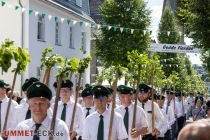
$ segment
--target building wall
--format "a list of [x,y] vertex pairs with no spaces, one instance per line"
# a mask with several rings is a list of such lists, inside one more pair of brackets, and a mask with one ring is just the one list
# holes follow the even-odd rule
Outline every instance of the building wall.
[[[48,4],[37,1],[32,1],[30,4],[30,8],[36,11],[45,11],[46,14],[45,19],[45,41],[43,42],[37,40],[37,26],[38,16],[32,15],[30,15],[29,27],[30,31],[29,44],[29,52],[31,55],[32,60],[30,64],[29,65],[29,75],[32,76],[37,76],[37,68],[40,67],[41,63],[40,61],[41,57],[41,53],[45,48],[49,46],[49,45],[54,46],[54,52],[59,54],[65,57],[70,58],[76,57],[80,58],[84,57],[82,53],[79,49],[81,46],[81,34],[82,32],[86,32],[86,48],[87,52],[86,56],[90,54],[90,27],[80,26],[79,24],[73,25],[69,25],[73,27],[73,45],[76,49],[69,48],[69,28],[70,28],[66,21],[61,24],[61,46],[55,45],[55,21],[53,17],[50,21],[47,15],[53,15],[59,17],[68,18],[76,20],[81,20],[65,12],[67,11],[59,10],[58,8],[50,6]],[[83,76],[84,80],[83,84],[91,82],[90,81],[90,69],[88,68]],[[58,71],[54,68],[51,75],[50,82],[50,87],[52,87],[52,85],[55,80],[55,76],[57,72]],[[74,76],[72,80],[75,86],[76,81]]]
[[[27,19],[23,21],[24,27],[26,27],[26,29],[22,30],[22,16],[24,18],[28,16],[27,12],[23,12],[23,16],[22,13],[22,12],[20,8],[18,10],[14,10],[14,6],[18,4],[18,1],[6,1],[5,0],[6,4],[5,6],[0,8],[0,20],[1,18],[0,27],[0,44],[5,41],[6,38],[10,38],[10,40],[14,41],[16,46],[27,48],[28,46],[28,37],[27,39],[28,33],[28,28],[27,30],[28,24]],[[8,72],[2,74],[2,72],[0,72],[0,79],[4,79],[3,80],[11,85],[14,74],[15,73],[11,73],[11,70],[15,67],[15,63],[13,61],[12,65],[12,69],[11,67]],[[20,91],[22,83],[21,82],[25,80],[21,78],[24,78],[27,73],[26,71],[22,76],[18,75],[17,80],[16,78],[15,90]],[[28,0],[25,0],[21,2],[26,8],[28,5]],[[10,4],[11,8],[8,8]],[[22,37],[22,32],[23,34],[23,40]]]

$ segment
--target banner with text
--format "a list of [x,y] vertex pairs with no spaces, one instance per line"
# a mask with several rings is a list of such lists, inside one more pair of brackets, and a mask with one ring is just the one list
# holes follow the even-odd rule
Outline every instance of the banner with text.
[[198,48],[194,48],[194,47],[189,45],[173,44],[160,44],[152,43],[151,46],[151,48],[148,48],[148,51],[155,52],[160,52],[175,53],[200,53],[200,50]]

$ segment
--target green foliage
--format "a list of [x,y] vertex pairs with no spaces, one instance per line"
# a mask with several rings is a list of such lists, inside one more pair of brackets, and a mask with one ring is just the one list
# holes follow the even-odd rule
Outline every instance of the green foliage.
[[64,62],[64,58],[63,57],[56,54],[53,54],[52,52],[53,48],[51,46],[47,47],[42,53],[42,57],[41,60],[42,64],[41,65],[41,69],[43,69],[45,67],[50,68],[54,67],[57,63],[61,63]]
[[7,72],[8,70],[11,66],[13,57],[13,53],[15,49],[14,45],[14,41],[10,41],[9,39],[5,39],[5,42],[2,43],[0,50],[0,67],[1,67],[3,72]]
[[115,76],[114,78],[115,72],[115,67],[110,67],[109,69],[105,69],[104,76],[105,76],[105,80],[107,80],[110,86],[112,86],[114,82],[114,80]]
[[13,72],[17,72],[19,74],[24,71],[26,70],[26,65],[27,67],[28,62],[30,62],[30,58],[28,53],[23,49],[19,47],[15,47],[14,42],[15,41],[11,41],[8,39],[6,39],[5,42],[2,43],[0,50],[0,66],[4,72],[7,72],[9,68],[10,68],[12,64],[12,60],[15,60],[13,61],[17,62],[17,67],[16,67],[11,71]]
[[[128,51],[137,50],[140,52],[142,52],[146,50],[150,44],[150,36],[148,32],[145,36],[143,30],[147,30],[149,26],[150,22],[150,12],[147,8],[143,0],[106,0],[100,9],[101,13],[102,13],[105,24],[115,26],[111,30],[107,30],[108,26],[103,26],[101,30],[102,30],[101,34],[96,35],[96,55],[100,57],[105,65],[110,66],[117,66],[120,64],[125,67],[127,66],[128,60],[126,55]],[[122,33],[119,31],[119,27],[130,28],[139,28],[140,30],[131,34],[131,31],[126,32],[125,29]]]
[[24,71],[26,70],[27,65],[30,61],[30,57],[28,53],[26,52],[27,51],[19,47],[17,47],[13,53],[14,57],[14,59],[17,63],[17,67],[13,69],[12,73],[13,72],[18,72],[16,73],[20,74]]
[[[168,7],[166,7],[163,13],[163,15],[160,22],[159,27],[158,41],[161,43],[173,44],[177,44],[180,40],[180,38],[179,31],[178,31],[176,23],[174,14],[172,10]],[[168,36],[168,31],[170,31],[170,33]]]
[[189,4],[191,0],[176,0],[177,9],[176,12],[176,17],[178,18],[179,22],[179,24],[180,22],[182,26],[183,25],[187,22],[189,18],[191,13],[190,12],[189,10],[190,6]]
[[103,67],[101,74],[97,74],[96,77],[96,85],[101,85],[105,79],[105,69]]
[[86,57],[81,60],[80,60],[78,68],[78,73],[81,73],[79,74],[84,73],[85,69],[87,69],[90,61],[92,60],[92,57],[90,56],[88,56]]

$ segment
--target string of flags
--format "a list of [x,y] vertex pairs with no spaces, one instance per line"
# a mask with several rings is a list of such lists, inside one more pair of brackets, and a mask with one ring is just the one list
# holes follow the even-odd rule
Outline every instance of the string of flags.
[[[1,7],[8,7],[10,9],[14,9],[16,11],[21,10],[24,14],[24,12],[28,12],[30,16],[34,14],[36,16],[41,15],[43,17],[48,17],[49,21],[50,20],[54,19],[56,21],[60,21],[62,23],[67,22],[68,25],[71,24],[75,25],[78,24],[81,26],[89,27],[98,29],[99,30],[103,28],[103,29],[107,29],[108,31],[113,30],[114,32],[119,31],[122,33],[123,32],[129,33],[130,32],[131,34],[136,33],[143,33],[145,36],[145,34],[149,34],[151,35],[153,31],[149,30],[144,30],[137,28],[121,27],[122,26],[112,25],[105,25],[92,23],[81,21],[70,19],[65,18],[56,16],[50,15],[42,11],[43,12],[32,10],[34,9],[28,9],[24,7],[22,8],[19,4],[15,5],[13,5],[9,4],[4,1],[1,1]],[[175,34],[176,32],[174,31],[168,31],[164,32],[158,32],[163,34],[167,33],[168,37],[171,34]],[[181,36],[182,32],[178,32]]]

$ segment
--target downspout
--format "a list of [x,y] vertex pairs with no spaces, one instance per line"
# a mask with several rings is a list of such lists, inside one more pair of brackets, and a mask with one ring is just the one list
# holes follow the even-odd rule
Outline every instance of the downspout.
[[[21,30],[21,40],[20,44],[23,49],[24,47],[24,14],[21,10],[21,28],[20,26]],[[21,76],[20,91],[20,93],[21,97],[23,94],[22,90],[22,86],[24,81],[24,74],[22,71]],[[23,6],[21,2],[21,0],[19,0],[19,4],[22,10]]]

